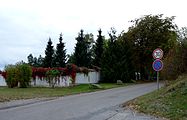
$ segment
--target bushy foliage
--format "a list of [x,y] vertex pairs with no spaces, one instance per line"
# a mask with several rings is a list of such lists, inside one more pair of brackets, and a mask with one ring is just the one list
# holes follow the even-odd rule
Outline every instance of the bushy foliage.
[[42,79],[46,77],[46,72],[52,68],[50,68],[36,67],[32,67],[32,78],[35,79],[36,79],[37,76],[39,78]]
[[8,65],[6,66],[5,67],[6,75],[5,80],[9,88],[17,87],[18,85],[18,81],[17,77],[18,79],[17,74],[17,69],[15,65]]
[[163,78],[168,80],[172,80],[176,79],[179,75],[187,71],[187,28],[183,28],[178,31],[178,44],[172,49],[170,49],[168,53],[165,57],[163,63],[164,61],[164,67],[162,71],[160,72],[163,74],[161,74]]
[[75,77],[76,79],[77,66],[73,64],[67,64],[66,67],[65,71],[66,75],[70,76],[72,79],[72,84],[75,85],[75,79],[76,81]]
[[5,68],[6,75],[5,79],[8,86],[9,87],[11,88],[16,87],[18,86],[18,82],[19,83],[19,87],[25,88],[29,86],[31,78],[32,72],[32,70],[30,66],[24,63],[18,63],[15,65],[7,65]]
[[41,68],[33,67],[32,70],[32,75],[33,79],[36,79],[36,77],[39,77],[40,79],[47,78],[47,80],[49,83],[53,83],[51,84],[53,88],[56,83],[57,79],[61,76],[70,76],[72,78],[72,82],[73,86],[75,84],[76,72],[78,72],[78,67],[76,65],[72,64],[67,64],[65,68],[60,68],[62,67],[56,68],[45,68],[39,67]]
[[52,87],[53,89],[55,86],[55,85],[59,79],[60,77],[60,72],[61,71],[57,70],[51,69],[53,70],[48,70],[46,73],[47,79],[49,83]]
[[176,49],[171,49],[163,61],[164,62],[164,66],[162,72],[161,70],[161,74],[164,79],[171,80],[175,80],[178,76],[179,75],[182,73],[183,69],[183,66],[184,62],[183,64],[182,60],[180,56],[181,52],[178,48],[178,50]]
[[27,64],[23,63],[18,63],[16,66],[18,73],[17,72],[18,76],[18,80],[20,84],[20,87],[25,88],[29,86],[31,81],[32,71],[31,67]]

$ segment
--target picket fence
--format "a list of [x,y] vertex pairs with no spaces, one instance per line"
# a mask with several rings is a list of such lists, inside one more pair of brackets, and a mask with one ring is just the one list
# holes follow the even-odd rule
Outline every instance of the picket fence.
[[[88,75],[86,75],[82,73],[77,73],[76,76],[76,84],[83,84],[94,83],[98,83],[100,79],[100,73],[98,72],[89,72]],[[57,82],[56,86],[61,87],[70,86],[71,82],[71,78],[68,76],[63,76],[65,77],[60,77],[60,78]],[[37,80],[32,80],[31,82],[31,86],[37,86],[35,87],[40,86],[49,87],[49,83],[45,80],[42,80],[38,78],[35,79]],[[3,77],[0,74],[0,86],[6,86],[6,83]]]

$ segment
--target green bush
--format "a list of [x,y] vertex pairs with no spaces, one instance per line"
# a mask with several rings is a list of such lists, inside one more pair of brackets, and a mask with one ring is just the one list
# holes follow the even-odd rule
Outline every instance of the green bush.
[[6,78],[6,82],[9,88],[18,87],[18,86],[18,82],[20,86],[19,87],[24,88],[28,87],[31,79],[32,74],[32,70],[30,66],[26,64],[21,62],[22,63],[18,63],[15,65],[9,65],[5,66],[5,70],[7,74]]
[[59,79],[60,75],[60,71],[56,70],[49,70],[48,72],[47,70],[46,77],[47,75],[47,79],[48,81],[50,86],[53,88],[55,87],[55,85]]
[[18,85],[17,74],[17,70],[15,65],[7,65],[6,67],[5,65],[5,70],[7,74],[6,78],[6,82],[9,88],[17,87]]
[[17,73],[18,79],[17,79],[20,84],[21,89],[22,88],[25,88],[29,86],[30,84],[32,73],[32,69],[28,64],[22,63],[20,63],[16,65],[17,71]]

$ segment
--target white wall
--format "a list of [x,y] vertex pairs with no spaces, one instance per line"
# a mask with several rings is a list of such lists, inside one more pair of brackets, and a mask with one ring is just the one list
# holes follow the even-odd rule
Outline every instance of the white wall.
[[0,86],[6,86],[6,83],[4,78],[0,75]]
[[[83,84],[94,83],[98,83],[100,77],[100,73],[98,72],[89,72],[88,76],[83,74],[84,73],[77,73],[76,76],[76,84]],[[57,83],[56,86],[69,86],[71,83],[71,78],[67,76],[63,77],[61,77]],[[31,85],[34,86],[49,86],[49,83],[46,82],[46,80],[41,80],[38,78],[37,77],[36,81],[33,81],[32,79]],[[3,77],[0,74],[0,86],[6,86],[6,83]]]
[[[67,76],[63,77],[61,77],[60,76],[59,81],[58,80],[56,86],[69,86],[71,82],[70,78]],[[38,78],[36,78],[36,81],[32,80],[31,85],[32,86],[43,86],[48,87],[49,85],[49,83],[44,79],[42,80]]]
[[76,76],[76,83],[79,84],[95,83],[98,83],[100,76],[99,72],[89,72],[88,76],[87,76],[82,73],[77,73]]
[[[89,72],[88,76],[82,73],[77,73],[76,75],[76,79],[75,77],[76,81],[76,84],[84,84],[93,83],[97,83],[99,82],[100,74],[99,72]],[[67,76],[63,77],[61,77],[57,83],[56,86],[69,86],[71,83],[71,78]],[[31,83],[31,85],[34,86],[49,86],[49,82],[48,84],[45,80],[36,79],[36,80],[35,84],[33,80]]]

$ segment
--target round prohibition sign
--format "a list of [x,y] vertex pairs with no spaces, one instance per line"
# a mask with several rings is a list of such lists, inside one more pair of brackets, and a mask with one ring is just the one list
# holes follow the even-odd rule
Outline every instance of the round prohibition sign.
[[153,62],[152,66],[155,71],[159,71],[162,70],[163,66],[163,62],[159,59],[157,59]]
[[163,50],[159,48],[158,48],[154,50],[152,54],[152,55],[154,59],[162,59],[163,55]]

